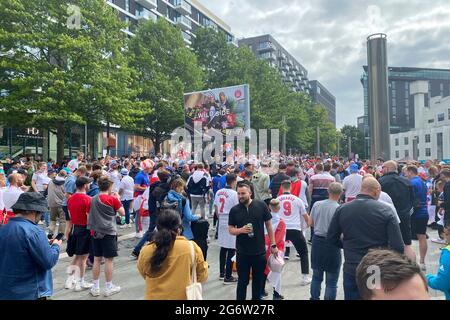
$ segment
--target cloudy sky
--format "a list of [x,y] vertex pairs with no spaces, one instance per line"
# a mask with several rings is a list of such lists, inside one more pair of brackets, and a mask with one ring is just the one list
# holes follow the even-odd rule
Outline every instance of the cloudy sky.
[[388,60],[390,66],[443,68],[450,68],[450,0],[444,0],[301,0],[201,0],[202,3],[226,22],[238,38],[255,36],[270,33],[295,57],[309,70],[309,80],[320,80],[337,98],[337,126],[341,127],[346,124],[356,125],[357,117],[363,115],[363,93],[360,81],[362,66],[366,64],[366,39],[369,34],[381,32],[388,34]]

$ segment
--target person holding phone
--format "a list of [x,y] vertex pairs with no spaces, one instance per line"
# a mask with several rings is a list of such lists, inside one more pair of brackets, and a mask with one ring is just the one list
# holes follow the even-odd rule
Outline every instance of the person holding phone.
[[51,270],[56,264],[58,260],[62,241],[56,239],[49,243],[44,231],[38,226],[42,213],[48,211],[47,201],[41,194],[33,192],[27,192],[20,195],[17,201],[12,207],[14,214],[9,223],[0,229],[0,300],[44,300],[53,295],[53,283]]

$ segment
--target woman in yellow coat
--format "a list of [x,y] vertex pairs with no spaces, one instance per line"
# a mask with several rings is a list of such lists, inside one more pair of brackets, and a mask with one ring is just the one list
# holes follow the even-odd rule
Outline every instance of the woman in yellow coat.
[[[140,273],[145,280],[146,285],[145,300],[186,300],[186,287],[191,284],[192,274],[192,261],[191,246],[186,238],[181,236],[181,218],[179,212],[172,210],[164,210],[157,219],[157,231],[151,243],[143,248],[139,255],[138,264],[137,266]],[[208,265],[203,256],[201,249],[193,242],[195,250],[195,262],[197,274],[197,281],[202,282],[206,281],[208,274]]]

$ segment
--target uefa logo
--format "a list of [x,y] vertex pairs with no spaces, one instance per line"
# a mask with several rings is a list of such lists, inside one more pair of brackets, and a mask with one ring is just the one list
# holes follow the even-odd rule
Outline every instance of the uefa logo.
[[242,94],[241,90],[236,90],[235,93],[235,97],[236,99],[240,99],[242,95]]

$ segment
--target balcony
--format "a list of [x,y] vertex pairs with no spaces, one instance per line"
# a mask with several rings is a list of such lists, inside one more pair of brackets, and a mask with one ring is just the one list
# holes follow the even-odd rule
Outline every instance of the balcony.
[[287,63],[289,66],[293,66],[293,63],[291,59],[289,59],[288,58]]
[[188,34],[183,31],[181,31],[182,36],[185,42],[189,45],[191,45],[192,44],[191,39],[192,39],[191,35]]
[[228,44],[231,44],[236,47],[240,47],[239,46],[237,38],[233,37],[233,39],[228,41]]
[[140,4],[140,5],[149,10],[156,9],[157,7],[157,1],[155,0],[136,0],[136,3]]
[[256,50],[261,51],[274,51],[276,50],[274,46],[271,42],[262,42],[264,43],[260,43],[258,49]]
[[157,21],[157,16],[153,13],[147,10],[148,9],[144,9],[140,11],[136,11],[136,17],[138,21],[147,20],[151,20],[155,22]]
[[184,0],[172,0],[171,2],[173,5],[176,11],[182,15],[191,15],[192,11],[191,10],[191,5]]
[[191,20],[190,20],[184,16],[177,16],[179,17],[175,17],[173,21],[174,21],[176,25],[180,26],[183,30],[190,30],[192,29]]

